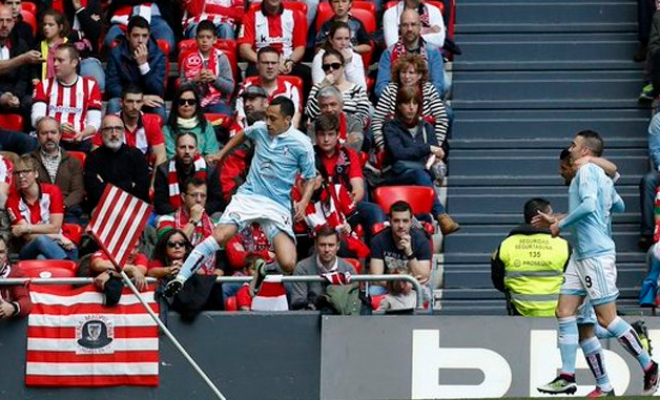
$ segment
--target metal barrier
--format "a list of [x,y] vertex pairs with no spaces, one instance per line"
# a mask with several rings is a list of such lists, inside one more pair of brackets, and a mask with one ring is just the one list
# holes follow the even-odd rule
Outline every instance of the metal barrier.
[[[352,282],[396,281],[406,281],[411,283],[417,293],[417,308],[423,308],[423,290],[422,286],[417,279],[408,275],[395,274],[397,275],[351,275]],[[95,278],[8,278],[4,279],[0,279],[0,286],[7,285],[19,285],[27,283],[42,284],[84,284],[93,282]],[[322,276],[303,276],[273,275],[279,278],[283,282],[327,282]],[[244,283],[252,281],[252,277],[246,276],[234,276],[228,277],[220,276],[215,280],[220,283]],[[147,278],[147,282],[154,283],[158,281],[156,278]]]

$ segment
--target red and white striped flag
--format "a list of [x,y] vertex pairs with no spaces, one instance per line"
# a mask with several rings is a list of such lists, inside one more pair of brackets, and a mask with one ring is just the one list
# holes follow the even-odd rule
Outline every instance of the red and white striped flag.
[[[30,291],[33,307],[28,319],[28,332],[26,378],[26,386],[105,386],[128,385],[157,386],[159,381],[158,369],[159,359],[159,332],[157,324],[152,320],[139,300],[129,289],[125,288],[118,305],[110,307],[103,306],[104,295],[92,284],[76,289],[33,284]],[[154,298],[154,286],[141,294],[157,314],[158,306]]]
[[107,255],[122,267],[125,263],[141,234],[153,209],[152,206],[132,195],[114,186],[107,184],[103,194],[89,224],[89,230],[101,247],[106,251]]

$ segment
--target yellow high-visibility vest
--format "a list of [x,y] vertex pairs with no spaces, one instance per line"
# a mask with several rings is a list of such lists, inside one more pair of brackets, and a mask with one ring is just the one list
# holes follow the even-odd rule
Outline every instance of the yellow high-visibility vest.
[[553,317],[563,279],[564,267],[570,255],[570,247],[566,240],[558,237],[554,239],[549,233],[538,233],[536,234],[514,234],[505,239],[501,244],[499,250],[499,257],[505,266],[504,285],[510,294],[511,300],[517,311],[523,316]]

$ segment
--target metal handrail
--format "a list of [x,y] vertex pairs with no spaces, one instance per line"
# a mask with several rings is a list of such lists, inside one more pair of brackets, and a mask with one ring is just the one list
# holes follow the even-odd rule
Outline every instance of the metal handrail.
[[[395,274],[397,275],[351,275],[352,282],[395,281],[406,281],[412,283],[417,294],[417,308],[423,308],[423,290],[422,286],[417,279],[409,275]],[[95,278],[7,278],[5,279],[0,279],[0,286],[7,285],[22,285],[27,283],[38,284],[50,284],[54,285],[61,284],[79,284],[92,283]],[[325,282],[326,280],[321,276],[299,276],[277,275],[270,275],[275,276],[283,282]],[[243,283],[252,281],[252,277],[246,276],[232,276],[228,277],[220,276],[215,281],[221,283]],[[147,278],[147,283],[154,283],[158,281],[156,278]]]

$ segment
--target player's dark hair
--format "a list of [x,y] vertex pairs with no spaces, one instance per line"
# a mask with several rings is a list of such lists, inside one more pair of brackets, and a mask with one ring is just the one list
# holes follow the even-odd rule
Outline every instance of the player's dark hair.
[[524,206],[524,215],[525,223],[530,224],[534,216],[538,215],[539,211],[546,213],[550,212],[550,202],[542,198],[534,198],[527,201]]
[[284,97],[277,97],[270,102],[270,106],[279,106],[281,115],[287,116],[293,118],[295,111],[295,107],[293,101],[288,98]]
[[604,142],[600,135],[596,132],[592,130],[584,130],[577,133],[576,136],[582,137],[584,141],[584,146],[590,150],[595,156],[599,157],[602,155],[604,147]]
[[203,20],[198,24],[196,34],[197,35],[202,31],[210,31],[215,38],[217,36],[215,25],[212,21],[208,20]]
[[339,235],[337,231],[333,228],[329,226],[325,226],[316,231],[316,233],[315,239],[317,240],[322,237],[324,237],[335,236],[338,242],[340,241]]
[[142,88],[138,85],[134,84],[130,84],[124,88],[122,92],[122,99],[123,99],[129,94],[138,94],[142,95],[144,92]]
[[560,161],[562,161],[566,162],[570,161],[571,154],[570,153],[569,148],[565,148],[561,150],[560,157],[559,156]]
[[335,115],[330,115],[320,114],[316,119],[314,123],[315,133],[331,131],[338,133],[340,125],[339,117]]
[[137,16],[131,17],[128,22],[127,29],[127,33],[130,34],[133,28],[139,28],[146,29],[150,31],[150,26],[149,22],[143,17],[138,15]]
[[408,211],[411,215],[412,216],[413,214],[412,209],[409,203],[405,202],[407,201],[400,200],[392,204],[389,211],[389,216],[391,217],[394,212],[403,212]]

